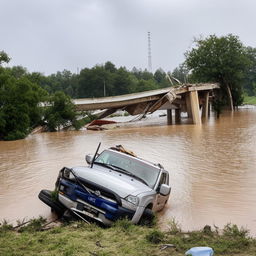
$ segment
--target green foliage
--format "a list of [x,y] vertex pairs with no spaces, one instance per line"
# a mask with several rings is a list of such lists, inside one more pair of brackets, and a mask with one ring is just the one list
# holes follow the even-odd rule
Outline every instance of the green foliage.
[[[175,245],[177,251],[182,252],[187,250],[192,247],[201,246],[208,246],[213,248],[216,254],[221,255],[223,254],[228,255],[238,254],[246,255],[254,255],[256,247],[254,248],[250,254],[250,248],[253,244],[252,239],[248,237],[248,231],[242,228],[240,229],[235,225],[228,224],[224,227],[223,234],[219,234],[218,230],[212,232],[210,226],[206,226],[202,231],[195,231],[184,233],[180,232],[167,238],[167,241]],[[246,253],[244,254],[243,253],[246,251]]]
[[166,80],[164,71],[160,69],[157,70],[154,75],[146,71],[142,71],[135,68],[130,72],[123,67],[117,68],[110,62],[108,62],[101,66],[96,66],[91,69],[86,68],[82,70],[78,76],[77,74],[76,97],[80,98],[87,97],[103,97],[105,92],[105,96],[110,96],[119,95],[150,90],[161,88],[165,87],[170,86],[169,82]]
[[176,218],[172,218],[168,223],[169,231],[170,234],[176,234],[181,232],[181,228],[179,223],[174,219]]
[[[221,86],[221,99],[226,105],[231,104],[233,99],[233,105],[238,107],[242,102],[242,84],[247,70],[250,65],[250,61],[246,52],[245,48],[238,38],[238,37],[230,34],[229,35],[220,37],[213,35],[210,36],[205,39],[199,39],[195,41],[196,47],[186,53],[186,64],[192,73],[192,79],[199,82],[218,82]],[[232,98],[229,97],[229,89],[231,90]]]
[[[15,66],[11,68],[5,68],[0,66],[0,139],[9,140],[13,140],[25,138],[33,128],[46,122],[49,130],[53,131],[67,125],[72,125],[78,130],[86,120],[78,121],[74,105],[69,97],[65,95],[64,91],[68,92],[71,95],[75,95],[76,85],[76,77],[70,72],[65,70],[54,75],[47,77],[39,73],[28,73],[25,67],[19,66]],[[2,51],[0,53],[0,64],[10,61],[10,59],[6,53]],[[48,107],[44,109],[41,105],[40,102],[49,102]],[[49,96],[43,88],[55,92],[54,94]],[[62,92],[56,92],[56,90],[62,90]]]
[[156,229],[153,230],[146,235],[146,240],[150,242],[150,243],[157,244],[163,241],[165,236],[164,233]]
[[3,63],[8,63],[10,60],[9,56],[7,55],[8,54],[3,51],[0,51],[0,65]]
[[115,228],[117,228],[124,232],[129,232],[133,229],[134,225],[135,224],[130,223],[132,222],[125,218],[123,219],[121,219],[115,222],[113,226]]
[[256,96],[252,96],[244,95],[243,99],[244,98],[243,104],[254,105],[256,105]]
[[171,73],[172,77],[173,77],[177,79],[182,83],[187,83],[188,81],[187,82],[189,71],[186,66],[185,64],[181,64],[181,65],[173,70],[172,75]]
[[249,96],[256,96],[256,48],[248,47],[244,50],[246,50],[246,53],[250,61],[250,63],[249,68],[248,68],[243,82],[243,86],[245,93]]
[[77,115],[75,110],[75,106],[72,102],[70,97],[64,94],[65,93],[60,91],[55,93],[49,97],[48,104],[49,106],[46,108],[44,120],[49,130],[49,131],[53,131],[60,130],[60,128],[69,125],[73,125],[76,121],[76,119]]
[[22,76],[17,76],[17,78],[7,69],[0,68],[0,139],[11,140],[20,139],[25,137],[29,132],[31,128],[39,124],[41,120],[41,115],[42,111],[38,104],[45,98],[46,92],[36,84],[29,81],[26,77]]
[[212,105],[213,109],[215,112],[217,116],[218,119],[221,113],[225,103],[221,100],[218,98],[214,98],[212,102]]
[[156,70],[154,74],[154,78],[157,83],[161,84],[162,82],[166,81],[166,73],[160,68]]
[[43,226],[46,222],[46,219],[41,216],[39,218],[33,219],[30,220],[29,224],[28,224],[24,226],[19,229],[19,232],[32,232],[41,231]]
[[[163,232],[156,228],[151,228],[128,224],[128,222],[122,221],[110,228],[101,228],[93,223],[89,225],[83,222],[72,222],[68,225],[64,225],[45,230],[41,232],[44,225],[44,219],[39,219],[31,222],[27,227],[22,229],[17,233],[14,228],[9,228],[4,231],[0,230],[0,255],[71,255],[136,255],[140,256],[149,255],[167,256],[168,255],[179,256],[184,255],[185,251],[196,246],[208,246],[213,248],[216,255],[222,255],[253,256],[256,252],[256,240],[247,236],[247,233],[233,225],[229,224],[225,227],[222,235],[218,232],[207,230],[188,232],[184,233],[180,231],[174,235],[169,232]],[[163,245],[173,244],[173,247],[163,249]]]
[[58,192],[55,188],[55,190],[51,192],[51,198],[53,201],[57,201],[58,199]]
[[77,88],[77,76],[73,74],[70,71],[66,70],[61,71],[63,72],[58,72],[55,74],[53,74],[46,78],[42,84],[42,86],[46,88],[51,93],[53,93],[59,91],[63,91],[63,92],[71,97],[75,97]]
[[7,220],[3,220],[0,224],[0,233],[3,232],[5,232],[13,229],[13,226],[10,224],[9,224]]
[[224,226],[223,233],[223,235],[231,238],[235,238],[238,237],[243,238],[247,238],[249,234],[249,230],[248,230],[243,227],[240,228],[235,224],[228,223],[228,224]]

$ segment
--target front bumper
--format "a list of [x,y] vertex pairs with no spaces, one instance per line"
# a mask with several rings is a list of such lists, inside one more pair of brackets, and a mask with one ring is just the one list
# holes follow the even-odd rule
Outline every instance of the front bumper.
[[60,179],[59,188],[59,196],[58,196],[60,203],[64,205],[69,209],[79,215],[84,215],[94,219],[106,225],[110,225],[113,222],[119,219],[126,218],[131,220],[135,213],[135,211],[122,207],[119,203],[114,200],[95,195],[94,193],[90,193],[81,187],[81,186],[69,181],[65,179]]

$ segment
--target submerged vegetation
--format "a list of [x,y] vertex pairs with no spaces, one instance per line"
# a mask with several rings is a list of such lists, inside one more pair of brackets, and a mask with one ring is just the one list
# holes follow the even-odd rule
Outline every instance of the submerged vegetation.
[[83,222],[73,222],[56,227],[48,228],[45,223],[45,218],[33,219],[26,227],[14,228],[5,222],[0,227],[0,255],[10,256],[13,255],[54,255],[106,255],[171,255],[175,256],[184,255],[185,251],[192,247],[199,246],[208,246],[213,248],[216,255],[234,255],[247,256],[256,254],[256,239],[249,237],[248,231],[231,224],[227,224],[221,232],[216,226],[213,231],[210,226],[206,226],[202,231],[182,232],[176,222],[172,222],[167,231],[161,231],[157,226],[149,227],[134,225],[126,220],[117,221],[114,226],[107,228],[102,228],[94,224],[87,224]]

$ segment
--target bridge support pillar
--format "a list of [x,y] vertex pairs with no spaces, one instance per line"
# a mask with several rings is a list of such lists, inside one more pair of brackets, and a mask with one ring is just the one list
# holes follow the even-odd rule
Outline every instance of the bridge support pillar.
[[180,123],[181,119],[181,113],[180,109],[175,109],[175,121],[176,125],[178,123]]
[[201,120],[199,106],[198,93],[195,89],[195,91],[190,91],[189,95],[190,97],[190,103],[192,115],[193,124],[201,124]]
[[167,124],[170,125],[172,124],[172,109],[167,109]]
[[206,121],[208,119],[210,111],[209,113],[209,91],[208,91],[204,93],[203,105],[202,110],[202,119],[203,117]]
[[192,118],[192,113],[191,106],[190,95],[191,94],[187,93],[185,95],[186,106],[187,114],[188,118]]

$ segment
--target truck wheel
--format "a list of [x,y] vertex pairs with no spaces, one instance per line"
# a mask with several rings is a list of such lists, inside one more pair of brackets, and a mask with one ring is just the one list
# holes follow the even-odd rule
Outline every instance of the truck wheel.
[[144,211],[143,215],[142,215],[140,220],[139,223],[140,225],[147,226],[151,226],[153,223],[153,219],[154,221],[155,216],[152,210],[148,208],[147,207]]
[[41,190],[38,196],[41,201],[42,201],[50,207],[51,207],[51,211],[53,211],[60,217],[62,216],[65,210],[65,208],[60,202],[53,200],[52,195],[51,196],[52,192],[49,190]]

